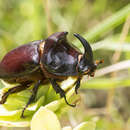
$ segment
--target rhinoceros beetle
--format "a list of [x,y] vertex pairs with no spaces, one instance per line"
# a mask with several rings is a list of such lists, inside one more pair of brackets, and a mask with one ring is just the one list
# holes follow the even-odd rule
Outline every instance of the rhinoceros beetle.
[[78,34],[74,34],[75,37],[79,39],[82,44],[84,48],[84,54],[83,54],[75,47],[71,45],[68,41],[66,37],[67,37],[68,32],[56,32],[44,40],[37,40],[21,46],[7,53],[0,63],[0,78],[9,83],[18,83],[20,84],[15,87],[11,88],[6,92],[5,92],[1,98],[0,104],[4,104],[5,103],[8,96],[13,93],[19,92],[26,89],[31,86],[31,84],[35,83],[34,88],[33,86],[32,94],[28,102],[24,108],[22,112],[21,117],[24,117],[24,112],[25,110],[28,106],[35,98],[37,92],[40,85],[45,83],[45,81],[49,81],[56,92],[57,93],[59,93],[61,97],[64,97],[66,103],[71,106],[74,107],[76,106],[68,103],[64,90],[58,85],[57,81],[61,80],[61,81],[66,79],[68,76],[77,77],[77,81],[74,83],[76,84],[75,91],[77,95],[77,91],[80,86],[80,79],[81,81],[83,75],[89,75],[93,77],[98,64],[102,63],[102,59],[101,61],[94,62],[93,59],[93,53],[91,48],[89,44],[83,37]]

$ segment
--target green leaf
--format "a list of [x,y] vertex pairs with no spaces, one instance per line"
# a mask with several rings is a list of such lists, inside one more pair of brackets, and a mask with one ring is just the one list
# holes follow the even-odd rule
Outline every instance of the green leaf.
[[48,109],[44,107],[41,107],[34,115],[31,122],[31,130],[61,130],[60,122],[59,121],[55,113]]
[[92,41],[98,38],[100,37],[98,36],[100,36],[106,32],[108,32],[118,26],[125,21],[127,17],[130,13],[130,4],[129,4],[123,8],[122,9],[118,11],[114,14],[106,19],[98,25],[96,26],[84,35],[83,37],[85,37],[89,40],[87,41]]
[[69,126],[65,126],[67,127],[62,128],[62,130],[71,130],[73,129]]
[[95,130],[96,128],[96,123],[92,122],[84,122],[82,123],[73,129],[74,130]]
[[[33,115],[41,106],[45,106],[45,108],[50,110],[54,112],[58,115],[62,115],[61,114],[66,107],[70,108],[65,102],[63,98],[61,99],[59,95],[55,93],[55,92],[50,84],[47,84],[43,85],[39,88],[35,101],[31,104],[29,106],[25,111],[24,116],[27,118],[20,118],[21,114],[22,111],[29,99],[31,95],[31,91],[33,84],[30,88],[18,93],[12,94],[9,95],[5,104],[1,105],[0,106],[0,125],[11,127],[26,127],[30,125],[30,122]],[[73,102],[75,102],[79,96],[79,95],[74,94],[75,92],[75,88],[74,84],[76,80],[77,79],[69,78],[68,79],[58,84],[66,91],[66,95],[67,99],[70,103]],[[10,86],[6,85],[8,86],[2,89],[3,93],[4,92],[9,90]]]
[[0,125],[4,126],[13,127],[26,127],[30,125],[30,121],[34,112],[41,106],[41,103],[42,105],[44,101],[44,97],[45,96],[41,97],[38,101],[33,104],[30,105],[25,112],[26,118],[21,118],[21,116],[20,118],[21,114],[23,108],[16,110],[11,111],[5,108],[4,105],[0,105]]
[[129,87],[130,85],[130,79],[128,78],[122,79],[108,78],[96,78],[92,80],[87,81],[89,82],[84,81],[82,82],[81,87],[81,88],[86,89],[108,89],[120,87]]

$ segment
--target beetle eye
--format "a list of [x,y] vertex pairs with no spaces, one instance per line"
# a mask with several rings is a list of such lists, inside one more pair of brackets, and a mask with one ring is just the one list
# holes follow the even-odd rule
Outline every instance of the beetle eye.
[[84,73],[88,72],[89,68],[88,66],[85,66],[81,64],[80,65],[78,68],[78,72],[82,73],[86,72]]

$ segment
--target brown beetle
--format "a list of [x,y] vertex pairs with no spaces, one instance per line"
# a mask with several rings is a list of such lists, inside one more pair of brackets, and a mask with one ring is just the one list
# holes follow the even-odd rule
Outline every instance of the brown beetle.
[[98,64],[102,63],[102,61],[101,61],[94,63],[92,50],[88,42],[82,37],[78,34],[74,34],[74,36],[78,38],[81,42],[84,48],[84,54],[83,54],[79,51],[67,41],[66,37],[68,33],[69,32],[57,32],[48,37],[47,39],[43,40],[34,41],[27,44],[21,46],[13,50],[6,54],[2,61],[0,63],[0,78],[9,83],[19,83],[19,85],[15,87],[11,88],[6,92],[4,93],[0,102],[0,104],[3,104],[11,93],[14,93],[22,91],[31,86],[32,83],[36,83],[35,84],[33,88],[32,94],[28,102],[22,112],[21,117],[23,117],[24,112],[27,107],[35,98],[38,89],[40,85],[44,83],[45,80],[49,80],[52,85],[52,86],[56,92],[60,94],[60,96],[64,98],[67,104],[73,107],[76,105],[69,104],[67,101],[65,93],[60,87],[57,83],[58,80],[63,80],[70,76],[78,77],[77,78],[75,90],[76,94],[78,92],[77,91],[80,86],[80,81],[83,75],[88,75],[93,76]]

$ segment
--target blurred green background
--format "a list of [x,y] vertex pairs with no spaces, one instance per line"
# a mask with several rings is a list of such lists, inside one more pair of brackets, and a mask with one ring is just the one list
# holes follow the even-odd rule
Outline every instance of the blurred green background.
[[[62,125],[69,125],[74,126],[83,121],[87,121],[91,120],[96,122],[96,130],[130,130],[130,64],[130,33],[129,29],[130,23],[130,0],[3,0],[5,1],[0,0],[0,59],[10,50],[18,46],[29,42],[34,40],[45,39],[52,33],[60,31],[68,31],[69,33],[68,37],[70,41],[82,50],[80,43],[76,39],[76,42],[72,34],[76,32],[80,34],[86,38],[91,44],[93,48],[94,52],[94,59],[104,59],[104,64],[100,66],[98,71],[96,77],[88,81],[85,76],[79,93],[81,94],[81,102],[76,109],[73,109],[66,113],[61,120]],[[1,127],[0,130],[21,130],[26,128],[9,128]],[[116,64],[115,66],[111,66],[112,64]],[[125,61],[121,64],[120,63],[121,61]],[[123,65],[124,69],[121,69]],[[116,72],[114,71],[119,68]]]

